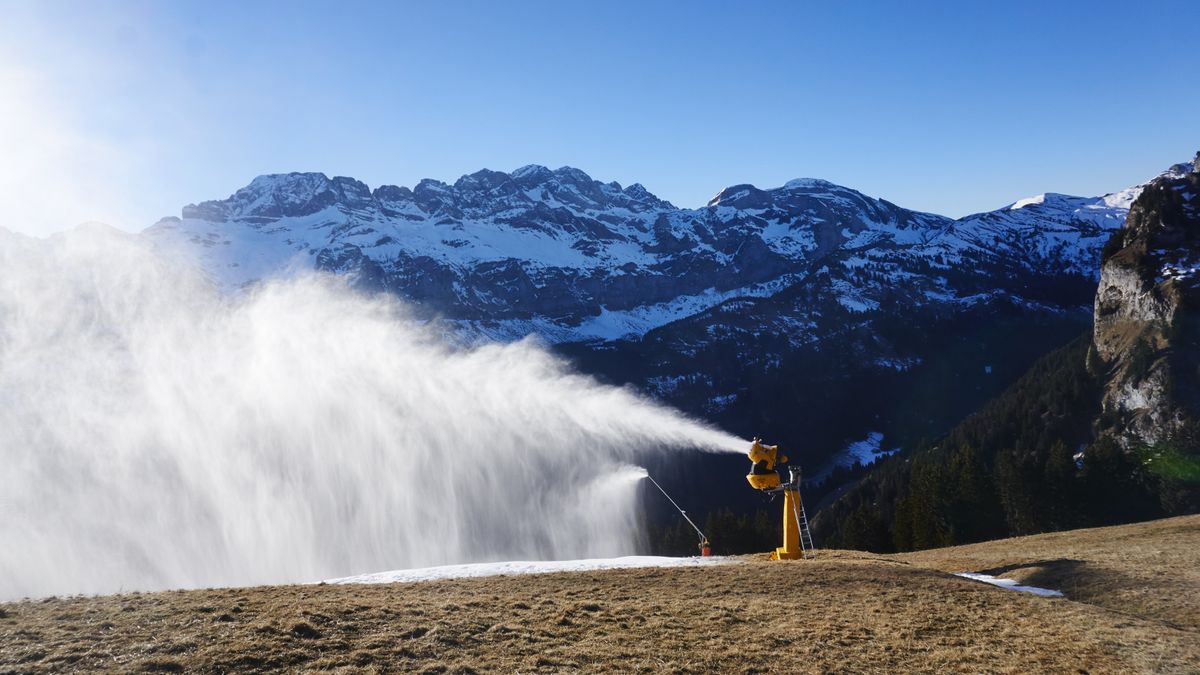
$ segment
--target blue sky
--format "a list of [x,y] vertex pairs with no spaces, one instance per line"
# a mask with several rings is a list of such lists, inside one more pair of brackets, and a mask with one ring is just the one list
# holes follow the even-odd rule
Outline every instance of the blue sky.
[[743,181],[770,188],[802,175],[825,178],[912,208],[956,216],[993,208],[1043,190],[1095,195],[1137,183],[1200,149],[1200,84],[1192,64],[1200,2],[925,3],[489,2],[362,3],[234,2],[0,2],[0,226],[41,235],[92,219],[136,231],[194,201],[225,197],[260,173],[303,170],[353,176],[370,184],[411,185],[425,176],[449,181],[480,168],[510,170],[529,163],[577,166],[602,181],[638,182],[680,206],[700,206],[723,187]]

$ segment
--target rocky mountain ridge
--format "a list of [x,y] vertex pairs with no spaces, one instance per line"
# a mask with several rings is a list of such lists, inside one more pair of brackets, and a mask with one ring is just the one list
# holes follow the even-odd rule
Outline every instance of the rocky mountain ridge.
[[[535,332],[551,342],[636,338],[666,323],[697,314],[730,298],[771,296],[817,269],[812,263],[841,254],[843,267],[877,264],[906,266],[907,257],[944,269],[969,264],[1036,273],[1096,274],[1093,260],[1106,233],[1123,221],[1127,206],[1120,199],[1053,196],[958,220],[908,210],[819,179],[799,179],[768,191],[742,184],[724,189],[702,209],[679,209],[636,184],[602,183],[569,166],[554,170],[532,164],[509,173],[483,170],[451,184],[425,179],[412,188],[382,186],[372,190],[355,179],[310,173],[261,176],[227,199],[185,206],[181,218],[165,218],[144,233],[162,246],[196,257],[218,281],[233,288],[252,283],[292,264],[353,275],[360,286],[394,292],[453,322],[465,332],[506,340]],[[936,277],[923,284],[926,301],[960,299],[968,289],[949,288]],[[875,301],[848,287],[841,295],[847,307],[871,308]]]

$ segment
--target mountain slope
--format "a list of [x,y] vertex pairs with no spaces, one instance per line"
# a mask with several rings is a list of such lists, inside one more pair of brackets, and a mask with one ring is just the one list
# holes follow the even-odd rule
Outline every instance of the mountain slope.
[[1116,523],[1200,510],[1200,400],[1195,393],[1200,360],[1196,321],[1198,279],[1194,270],[1200,252],[1200,156],[1193,168],[1164,174],[1144,189],[1133,205],[1126,224],[1104,248],[1101,282],[1095,296],[1094,329],[1068,346],[1047,355],[1013,385],[933,445],[883,463],[818,515],[814,522],[818,533],[842,545],[878,550],[909,550],[1087,525]]

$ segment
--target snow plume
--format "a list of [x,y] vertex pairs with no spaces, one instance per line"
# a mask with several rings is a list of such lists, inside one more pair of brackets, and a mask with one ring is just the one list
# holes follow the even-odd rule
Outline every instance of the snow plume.
[[511,559],[586,558],[630,553],[636,536],[637,484],[645,472],[632,465],[641,453],[679,447],[742,452],[744,442],[623,389],[605,386],[576,373],[533,341],[452,348],[391,299],[352,292],[338,278],[304,275],[264,284],[230,299],[189,267],[160,257],[139,238],[91,227],[41,241],[0,232],[0,599],[53,594],[307,581],[383,569]]

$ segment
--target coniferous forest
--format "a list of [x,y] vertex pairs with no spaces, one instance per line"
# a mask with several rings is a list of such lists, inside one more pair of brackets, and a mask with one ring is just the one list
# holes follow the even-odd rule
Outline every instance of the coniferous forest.
[[1041,532],[1124,523],[1200,510],[1200,452],[1195,431],[1186,430],[1162,445],[1123,450],[1111,436],[1093,433],[1100,418],[1101,376],[1094,360],[1089,368],[1090,337],[1084,336],[1041,359],[1010,388],[939,440],[923,442],[913,450],[886,459],[841,498],[823,510],[814,521],[814,534],[821,546],[886,552],[917,550]]

